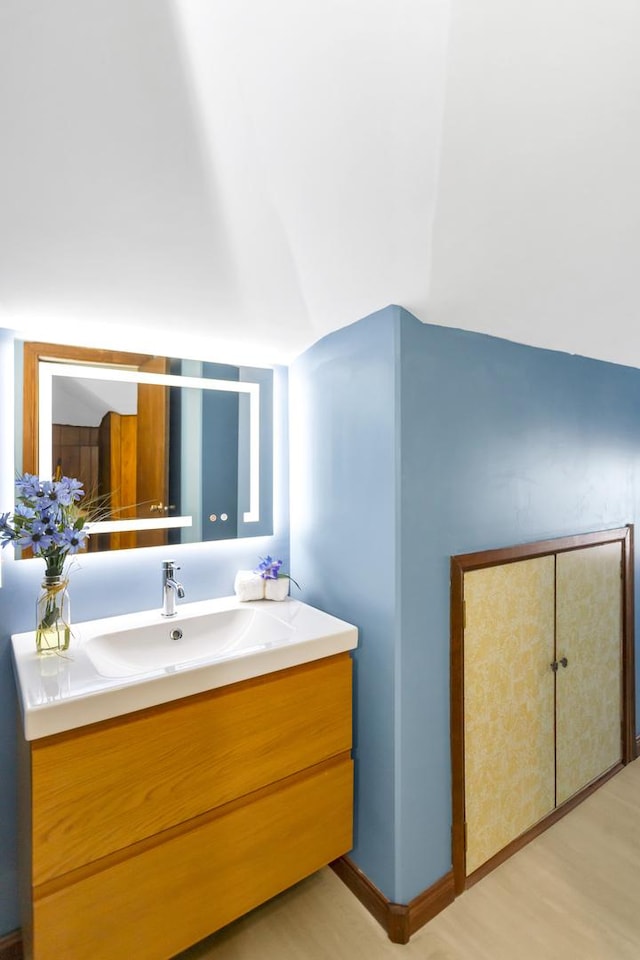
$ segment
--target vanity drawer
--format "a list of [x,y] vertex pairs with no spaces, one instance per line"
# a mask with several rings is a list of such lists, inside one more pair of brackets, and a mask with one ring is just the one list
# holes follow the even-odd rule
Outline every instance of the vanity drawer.
[[199,819],[197,825],[174,828],[161,842],[143,841],[124,858],[119,853],[108,859],[114,863],[87,877],[88,867],[62,881],[54,881],[35,891],[33,907],[33,943],[36,960],[111,960],[115,957],[143,960],[166,960],[348,851],[352,844],[352,760],[346,755],[333,759]]
[[344,653],[62,734],[31,742],[32,818],[32,884],[37,885],[284,778],[351,748],[351,658]]

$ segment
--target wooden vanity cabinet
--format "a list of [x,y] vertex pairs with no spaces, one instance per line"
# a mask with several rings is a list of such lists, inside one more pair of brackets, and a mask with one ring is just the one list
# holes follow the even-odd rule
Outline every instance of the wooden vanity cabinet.
[[166,960],[348,851],[352,847],[351,658],[345,653],[24,744],[23,811],[27,814],[22,847],[25,884],[23,930],[26,960],[111,960],[115,957],[134,957],[138,960]]

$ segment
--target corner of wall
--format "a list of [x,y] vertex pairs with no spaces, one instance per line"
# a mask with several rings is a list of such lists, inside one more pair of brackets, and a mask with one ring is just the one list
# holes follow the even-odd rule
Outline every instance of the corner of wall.
[[396,373],[397,307],[388,307],[324,337],[292,363],[290,385],[291,433],[291,551],[293,572],[303,587],[303,599],[359,627],[359,647],[355,653],[354,752],[356,775],[354,861],[391,900],[395,899],[395,761],[396,527]]

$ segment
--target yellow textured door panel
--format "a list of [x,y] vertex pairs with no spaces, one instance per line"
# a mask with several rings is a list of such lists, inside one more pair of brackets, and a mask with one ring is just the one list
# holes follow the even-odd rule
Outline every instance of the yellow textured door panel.
[[466,875],[474,871],[505,846],[551,811],[554,806],[554,675],[550,665],[554,658],[554,595],[555,557],[545,556],[467,572],[464,578],[465,622],[464,649],[465,818],[467,826]]
[[621,572],[621,544],[617,542],[557,554],[557,601],[556,648],[559,665],[557,673],[557,804],[561,803],[621,760],[622,751],[621,734],[622,587]]

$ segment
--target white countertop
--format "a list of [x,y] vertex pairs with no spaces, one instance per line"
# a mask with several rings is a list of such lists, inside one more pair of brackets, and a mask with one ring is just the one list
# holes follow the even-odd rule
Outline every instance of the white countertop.
[[[159,609],[73,624],[70,648],[63,654],[37,655],[34,632],[12,635],[12,651],[25,739],[33,740],[307,662],[353,649],[357,646],[358,632],[356,627],[297,600],[240,602],[234,596],[179,605],[177,617],[163,621]],[[266,611],[287,625],[286,638],[219,654],[213,649],[212,656],[179,668],[155,668],[130,676],[108,677],[98,673],[85,648],[89,640],[113,631],[132,630],[144,626],[162,623],[170,628],[188,624],[190,618],[239,608]]]

